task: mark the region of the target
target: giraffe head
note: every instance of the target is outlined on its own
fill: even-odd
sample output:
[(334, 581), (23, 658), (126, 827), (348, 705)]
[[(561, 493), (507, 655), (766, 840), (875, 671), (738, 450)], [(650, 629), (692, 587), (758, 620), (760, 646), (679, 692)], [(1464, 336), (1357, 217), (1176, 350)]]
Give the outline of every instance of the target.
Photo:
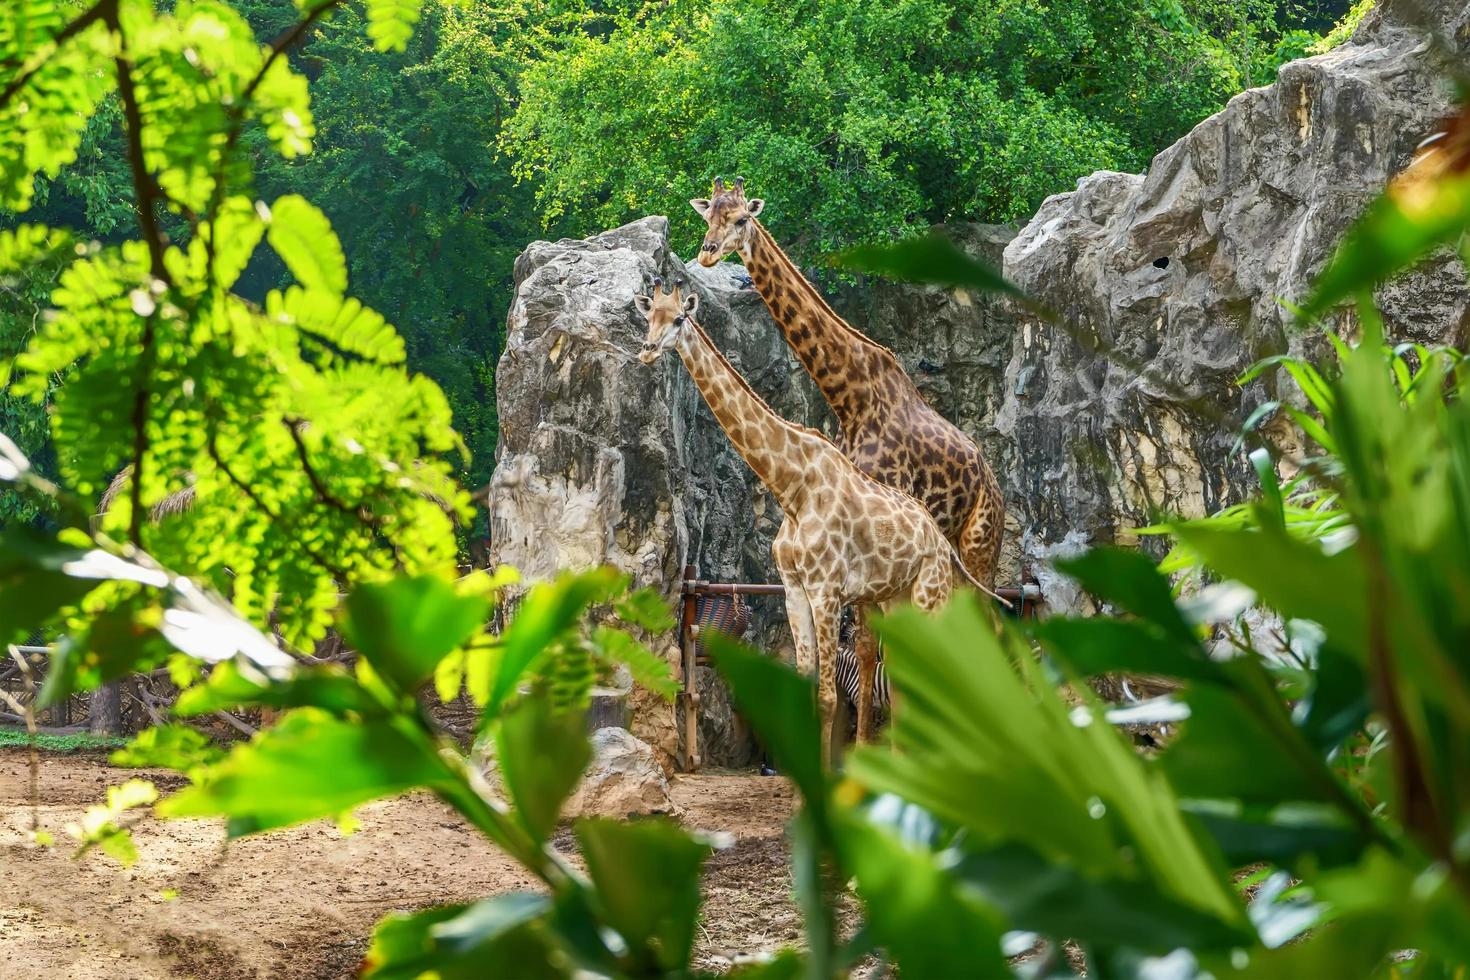
[(691, 289), (687, 296), (681, 296), (682, 280), (669, 291), (664, 292), (662, 279), (655, 277), (653, 295), (635, 295), (635, 304), (647, 321), (649, 329), (638, 359), (646, 365), (651, 365), (665, 352), (675, 346), (681, 333), (697, 310), (699, 303), (698, 295)]
[(747, 199), (744, 194), (743, 178), (737, 178), (733, 188), (727, 188), (722, 178), (716, 177), (713, 183), (711, 199), (691, 199), (690, 203), (707, 223), (708, 230), (698, 257), (701, 266), (712, 267), (731, 252), (742, 250), (752, 239), (755, 230), (754, 219), (763, 211), (764, 199)]

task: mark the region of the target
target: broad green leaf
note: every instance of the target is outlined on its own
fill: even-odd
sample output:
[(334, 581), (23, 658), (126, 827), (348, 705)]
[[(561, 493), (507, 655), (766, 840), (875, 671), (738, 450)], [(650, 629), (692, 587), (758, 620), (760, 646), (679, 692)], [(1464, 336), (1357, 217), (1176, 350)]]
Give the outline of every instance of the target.
[(1084, 875), (1068, 865), (1046, 860), (1033, 850), (1016, 844), (989, 849), (957, 848), (954, 855), (945, 855), (947, 871), (1003, 917), (1008, 929), (1032, 931), (1057, 938), (1066, 937), (1088, 945), (1120, 945), (1163, 955), (1176, 948), (1205, 949), (1229, 949), (1250, 943), (1250, 936), (1240, 925), (1216, 917), (1167, 896), (1146, 881)]
[(210, 764), (224, 757), (224, 751), (198, 731), (182, 724), (169, 724), (149, 728), (138, 734), (127, 746), (111, 753), (109, 760), (112, 765), (133, 768), (155, 767), (187, 771), (197, 766)]
[(501, 778), (524, 829), (537, 842), (544, 841), (556, 824), (562, 805), (580, 780), (592, 754), (582, 713), (573, 711), (555, 711), (546, 698), (530, 697), (522, 700), (501, 715), (496, 734), (497, 762)]
[(1045, 677), (1030, 648), (1008, 627), (998, 637), (977, 602), (961, 597), (936, 617), (905, 609), (874, 623), (885, 646), (885, 665), (897, 693), (897, 706), (890, 730), (895, 752), (866, 747), (851, 754), (849, 775), (875, 792), (893, 793), (930, 811), (934, 816), (968, 832), (976, 849), (1016, 843), (1090, 876), (1149, 882), (1162, 894), (1229, 924), (1242, 915), (1214, 853), (1202, 845), (1180, 812), (1178, 797), (1156, 769), (1147, 766), (1102, 718), (1095, 704), (1076, 706), (1064, 702)]
[(291, 194), (277, 199), (271, 207), (267, 236), (271, 245), (300, 284), (307, 290), (318, 290), (340, 297), (347, 290), (347, 265), (340, 243), (327, 218), (318, 208), (299, 195)]
[(1150, 623), (1097, 617), (1082, 619), (1071, 619), (1056, 617), (1040, 622), (1033, 631), (1042, 641), (1047, 649), (1084, 677), (1117, 671), (1208, 681), (1221, 680), (1220, 669), (1196, 643), (1167, 636)]
[(213, 669), (206, 681), (182, 691), (172, 710), (180, 717), (194, 717), (243, 705), (279, 708), (316, 707), (338, 717), (353, 714), (369, 717), (384, 714), (386, 707), (340, 665), (330, 664), (300, 668), (285, 680), (273, 680), (236, 661), (226, 661)]
[(228, 817), (230, 838), (325, 817), (336, 817), (365, 802), (420, 787), (437, 788), (453, 780), (429, 743), (408, 734), (392, 721), (345, 722), (319, 709), (304, 708), (293, 711), (245, 745), (237, 746), (226, 759), (211, 768), (204, 782), (182, 790), (159, 803), (157, 812), (164, 817), (219, 816)]
[[(555, 640), (579, 621), (590, 604), (607, 599), (620, 581), (618, 573), (609, 567), (580, 574), (565, 573), (553, 583), (540, 583), (533, 588), (522, 602), (502, 635), (487, 690), (479, 691), (471, 684), (471, 694), (484, 706), (483, 721), (488, 722), (496, 717), (525, 674), (550, 648)], [(472, 675), (466, 679), (473, 681), (474, 666), (471, 662), (467, 667)]]
[(700, 898), (700, 869), (711, 849), (709, 843), (691, 835), (672, 822), (656, 818), (626, 822), (603, 819), (582, 820), (576, 827), (577, 837), (607, 923), (617, 930), (632, 948), (645, 971), (655, 967), (676, 975), (689, 965)]
[(1167, 635), (1186, 645), (1198, 645), (1195, 633), (1176, 606), (1168, 581), (1159, 573), (1153, 560), (1139, 551), (1117, 548), (1094, 548), (1076, 557), (1058, 560), (1057, 568), (1076, 579), (1091, 593), (1159, 627)]
[(1238, 581), (1254, 589), (1261, 599), (1289, 617), (1313, 620), (1321, 624), (1341, 647), (1361, 657), (1366, 635), (1366, 578), (1357, 549), (1346, 549), (1330, 556), (1315, 544), (1298, 540), (1280, 531), (1245, 529), (1220, 529), (1200, 522), (1177, 525), (1174, 531), (1181, 540), (1200, 555), (1206, 565), (1219, 574)]
[(552, 906), (545, 895), (515, 892), (467, 905), (444, 906), (410, 914), (394, 913), (379, 921), (363, 963), (364, 980), (412, 980), (425, 976), (446, 980), (478, 980), (485, 977), (501, 976), (539, 980), (566, 977), (545, 938), (540, 923)]
[(1310, 297), (1302, 306), (1302, 317), (1311, 321), (1341, 301), (1393, 276), (1438, 246), (1454, 241), (1470, 224), (1470, 174), (1450, 174), (1435, 181), (1416, 183), (1408, 194), (1391, 189), (1375, 201), (1351, 229), (1326, 269), (1317, 278)]
[(831, 265), (850, 271), (882, 276), (900, 281), (922, 283), (954, 288), (968, 288), (1023, 297), (1023, 293), (987, 264), (968, 255), (949, 238), (938, 232), (886, 245), (859, 245), (830, 257)]
[(711, 633), (706, 639), (714, 663), (730, 687), (733, 699), (754, 730), (762, 745), (770, 751), (778, 767), (796, 783), (808, 803), (820, 803), (826, 796), (826, 780), (821, 763), (820, 730), (813, 684), (780, 661), (752, 650), (718, 633)]
[(0, 530), (0, 642), (19, 642), (56, 615), (62, 608), (78, 601), (98, 584), (96, 580), (74, 574), (88, 554), (86, 550), (62, 544), (54, 536), (24, 525), (13, 525)]
[[(1207, 799), (1237, 799), (1248, 805), (1270, 806), (1289, 801), (1336, 803), (1347, 798), (1324, 760), (1293, 724), (1284, 706), (1277, 700), (1252, 699), (1219, 687), (1196, 684), (1184, 694), (1191, 715), (1183, 725), (1183, 733), (1164, 754), (1162, 763), (1179, 795)], [(1260, 670), (1252, 661), (1238, 661), (1232, 665), (1243, 670)]]
[(844, 868), (852, 874), (867, 913), (867, 923), (878, 943), (886, 948), (906, 978), (946, 980), (957, 977), (1007, 977), (1011, 975), (1000, 952), (1003, 923), (995, 908), (940, 865), (938, 855), (909, 847), (885, 830), (851, 816), (838, 822), (838, 838)]
[(459, 596), (452, 584), (437, 576), (425, 575), (412, 578), (398, 578), (384, 584), (363, 584), (347, 597), (343, 632), (350, 644), (370, 662), (379, 675), (391, 681), (403, 693), (412, 693), (432, 674), (436, 665), (447, 654), (464, 643), (488, 620), (489, 603), (478, 596)]
[[(1339, 813), (1320, 807), (1312, 808), (1285, 806), (1279, 809), (1230, 807), (1186, 803), (1185, 807), (1217, 844), (1227, 862), (1236, 868), (1263, 861), (1286, 867), (1329, 867), (1358, 860), (1368, 842), (1361, 829), (1353, 826)], [(1307, 856), (1312, 863), (1305, 865), (1299, 863)]]

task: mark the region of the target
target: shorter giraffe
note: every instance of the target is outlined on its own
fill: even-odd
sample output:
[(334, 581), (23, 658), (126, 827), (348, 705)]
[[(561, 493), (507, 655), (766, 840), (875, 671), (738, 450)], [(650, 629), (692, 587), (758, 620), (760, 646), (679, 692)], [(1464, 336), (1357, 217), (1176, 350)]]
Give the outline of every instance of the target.
[[(908, 600), (926, 611), (938, 609), (949, 599), (957, 574), (988, 593), (967, 571), (932, 516), (917, 500), (866, 475), (819, 431), (784, 420), (769, 408), (717, 349), (693, 317), (700, 301), (694, 292), (682, 297), (680, 286), (666, 292), (656, 279), (653, 296), (638, 295), (634, 301), (650, 326), (639, 359), (648, 366), (669, 350), (676, 349), (709, 407), (739, 453), (777, 500), (785, 516), (771, 549), (785, 589), (787, 614), (801, 672), (817, 674), (825, 760), (831, 759), (836, 695), (835, 677), (841, 609), (846, 605), (869, 609)], [(859, 737), (869, 737), (874, 664), (860, 666), (862, 681), (858, 707)]]

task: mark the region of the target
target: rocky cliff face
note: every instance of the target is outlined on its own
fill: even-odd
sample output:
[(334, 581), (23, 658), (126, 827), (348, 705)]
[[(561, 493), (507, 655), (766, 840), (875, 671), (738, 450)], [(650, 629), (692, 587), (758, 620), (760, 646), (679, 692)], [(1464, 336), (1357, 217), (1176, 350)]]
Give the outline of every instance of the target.
[[(981, 441), (1008, 494), (1008, 542), (1000, 582), (1012, 584), (1025, 569), (1039, 578), (1054, 609), (1086, 605), (1049, 569), (1048, 558), (1092, 543), (1135, 540), (1132, 531), (1162, 513), (1196, 517), (1249, 495), (1255, 482), (1243, 454), (1230, 452), (1241, 423), (1261, 401), (1292, 396), (1285, 381), (1269, 376), (1240, 388), (1234, 380), (1260, 356), (1316, 350), (1319, 340), (1292, 327), (1277, 298), (1300, 297), (1344, 230), (1446, 110), (1449, 99), (1428, 44), (1389, 0), (1344, 48), (1283, 67), (1276, 84), (1246, 92), (1155, 159), (1147, 174), (1096, 173), (1052, 199), (1020, 231), (979, 225), (950, 226), (952, 236), (1060, 314), (1058, 326), (1011, 314), (995, 299), (883, 282), (834, 289), (833, 304), (857, 327), (892, 348), (936, 407)], [(686, 562), (714, 581), (775, 581), (768, 546), (781, 515), (727, 442), (675, 357), (647, 369), (634, 358), (645, 328), (631, 301), (654, 275), (686, 277), (701, 293), (703, 324), (752, 384), (782, 415), (831, 430), (831, 417), (735, 263), (707, 270), (673, 255), (664, 218), (649, 218), (586, 240), (532, 244), (516, 264), (516, 293), (497, 379), (502, 444), (491, 500), (494, 557), (539, 578), (565, 567), (607, 562), (672, 592)], [(1470, 296), (1459, 260), (1447, 256), (1380, 291), (1389, 327), (1398, 337), (1465, 344)], [(713, 677), (704, 676), (706, 758), (711, 764), (747, 763), (753, 750)], [(671, 709), (635, 702), (635, 730), (670, 759), (678, 748)], [(784, 644), (780, 603), (754, 599), (752, 640), (774, 648)], [(1428, 5), (1442, 35), (1459, 48), (1470, 34), (1470, 12), (1443, 1)], [(1293, 431), (1280, 420), (1266, 426), (1271, 438), (1289, 449)]]
[[(1022, 510), (1023, 551), (1039, 557), (1067, 542), (1131, 541), (1133, 529), (1160, 513), (1199, 517), (1248, 494), (1255, 484), (1242, 454), (1230, 452), (1242, 421), (1261, 401), (1294, 396), (1283, 374), (1240, 387), (1234, 381), (1255, 360), (1278, 352), (1321, 353), (1320, 337), (1294, 328), (1279, 299), (1302, 298), (1344, 231), (1448, 109), (1447, 90), (1422, 37), (1388, 8), (1364, 25), (1353, 42), (1327, 54), (1284, 65), (1275, 84), (1245, 92), (1157, 157), (1146, 174), (1097, 173), (1080, 181), (1076, 191), (1050, 198), (1004, 251), (1004, 271), (1010, 279), (1059, 313), (1060, 327), (1023, 318), (1006, 381), (1013, 394), (996, 418), (996, 429), (1018, 449), (1008, 477), (1012, 498)], [(1391, 332), (1405, 339), (1463, 342), (1467, 304), (1464, 271), (1448, 257), (1382, 290), (1380, 298)], [(1466, 9), (1443, 4), (1439, 25), (1451, 39), (1464, 37)], [(1289, 427), (1279, 421), (1266, 429), (1283, 446), (1294, 438)]]

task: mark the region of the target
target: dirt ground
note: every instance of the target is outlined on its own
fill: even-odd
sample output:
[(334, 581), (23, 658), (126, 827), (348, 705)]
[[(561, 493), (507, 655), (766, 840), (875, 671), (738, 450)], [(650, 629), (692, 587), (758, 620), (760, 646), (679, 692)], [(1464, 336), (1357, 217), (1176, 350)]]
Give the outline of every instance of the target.
[[(0, 979), (141, 980), (190, 977), (205, 980), (353, 977), (372, 926), (383, 914), (535, 887), (535, 882), (432, 797), (419, 795), (367, 805), (358, 811), (362, 829), (345, 839), (331, 823), (317, 822), (227, 844), (220, 821), (143, 819), (133, 830), (141, 859), (127, 871), (99, 852), (73, 862), (63, 826), (105, 796), (105, 788), (137, 775), (157, 777), (161, 791), (179, 784), (176, 776), (111, 768), (100, 755), (42, 755), (39, 824), (56, 836), (57, 846), (43, 849), (29, 842), (31, 811), (26, 753), (0, 749)], [(790, 894), (789, 849), (782, 833), (792, 808), (792, 792), (785, 780), (743, 773), (678, 776), (672, 788), (689, 827), (728, 832), (735, 843), (709, 859), (696, 964), (718, 970), (734, 956), (778, 948), (799, 936), (798, 915)], [(574, 849), (568, 832), (554, 838), (559, 849)]]

